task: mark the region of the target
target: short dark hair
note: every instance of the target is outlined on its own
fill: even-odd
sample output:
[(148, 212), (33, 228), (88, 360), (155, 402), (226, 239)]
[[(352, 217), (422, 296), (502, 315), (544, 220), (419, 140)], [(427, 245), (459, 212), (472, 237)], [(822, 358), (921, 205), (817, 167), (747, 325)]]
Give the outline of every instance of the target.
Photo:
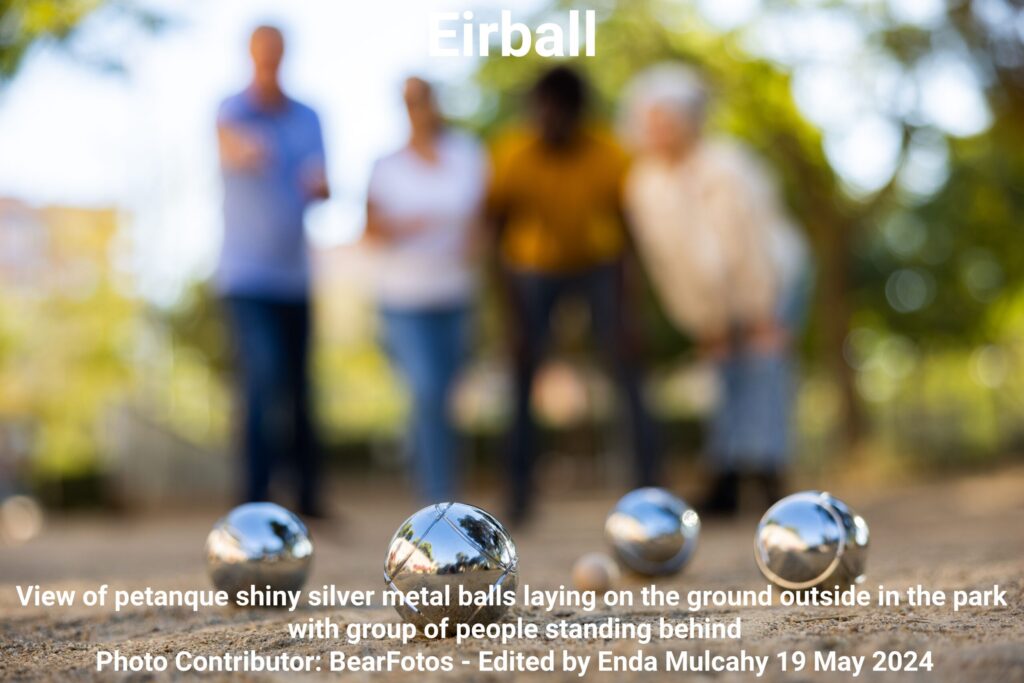
[(571, 120), (581, 119), (588, 105), (589, 96), (587, 84), (581, 75), (573, 68), (566, 66), (556, 66), (545, 72), (535, 83), (530, 93), (531, 98), (535, 104), (554, 110)]

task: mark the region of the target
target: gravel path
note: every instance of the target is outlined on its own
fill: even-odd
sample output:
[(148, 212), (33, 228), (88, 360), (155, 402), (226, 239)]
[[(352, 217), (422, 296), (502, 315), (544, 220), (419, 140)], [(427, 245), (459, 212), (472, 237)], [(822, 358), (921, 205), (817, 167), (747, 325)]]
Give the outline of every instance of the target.
[[(663, 661), (667, 652), (686, 650), (692, 654), (769, 656), (765, 680), (845, 680), (850, 674), (804, 672), (781, 675), (776, 652), (800, 650), (812, 657), (868, 655), (866, 670), (875, 650), (931, 650), (935, 669), (929, 674), (884, 674), (865, 670), (856, 680), (1024, 681), (1024, 466), (987, 474), (886, 490), (851, 487), (834, 491), (866, 517), (873, 535), (866, 586), (873, 590), (879, 582), (898, 590), (921, 582), (932, 589), (988, 589), (995, 583), (1007, 590), (1008, 608), (975, 608), (956, 614), (946, 608), (787, 608), (713, 609), (703, 614), (718, 619), (743, 618), (743, 642), (658, 640), (644, 646), (628, 641), (514, 642), (508, 647), (539, 656), (552, 649), (595, 655), (600, 649), (628, 657), (641, 649)], [(42, 536), (17, 548), (0, 548), (0, 680), (168, 680), (189, 678), (182, 673), (133, 674), (95, 674), (96, 652), (117, 649), (126, 654), (190, 652), (204, 654), (257, 650), (264, 654), (322, 655), (326, 670), (330, 651), (372, 656), (402, 647), (394, 640), (349, 645), (335, 641), (291, 641), (285, 623), (328, 615), (336, 622), (399, 621), (393, 611), (382, 607), (287, 611), (220, 608), (194, 613), (186, 609), (135, 609), (117, 614), (85, 608), (21, 608), (15, 586), (38, 582), (45, 589), (87, 589), (106, 582), (113, 588), (207, 588), (201, 554), (204, 537), (218, 511), (194, 511), (137, 519), (95, 517), (52, 520)], [(414, 504), (371, 484), (342, 488), (344, 522), (314, 531), (318, 552), (309, 587), (332, 583), (343, 589), (382, 588), (382, 563), (386, 542)], [(569, 567), (581, 553), (602, 548), (602, 522), (613, 496), (574, 494), (546, 502), (540, 523), (516, 534), (521, 563), (521, 582), (542, 589), (568, 583)], [(660, 587), (678, 589), (761, 589), (765, 586), (752, 561), (751, 543), (756, 517), (730, 522), (706, 522), (696, 558), (684, 574), (659, 582)], [(313, 673), (302, 680), (504, 680), (510, 676), (477, 671), (478, 651), (500, 648), (477, 642), (461, 646), (420, 640), (402, 648), (406, 654), (455, 655), (456, 671), (446, 674)], [(599, 611), (558, 610), (553, 617), (573, 621), (599, 620), (614, 616), (635, 621), (690, 618), (684, 609)], [(663, 672), (604, 674), (606, 680), (680, 680), (684, 674)], [(510, 617), (543, 623), (553, 618), (537, 609), (516, 608)], [(570, 680), (572, 673), (517, 675), (526, 680)], [(722, 673), (714, 681), (753, 680), (750, 673)], [(290, 675), (247, 676), (251, 680), (291, 680)], [(640, 588), (644, 581), (626, 578), (624, 586)]]

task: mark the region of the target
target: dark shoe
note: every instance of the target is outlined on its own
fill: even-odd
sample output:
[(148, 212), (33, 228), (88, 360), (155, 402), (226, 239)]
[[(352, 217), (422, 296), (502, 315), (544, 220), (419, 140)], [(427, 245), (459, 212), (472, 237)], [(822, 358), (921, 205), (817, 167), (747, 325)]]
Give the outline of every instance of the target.
[(712, 517), (717, 516), (727, 517), (736, 515), (739, 510), (739, 477), (737, 473), (729, 471), (716, 474), (712, 482), (711, 492), (699, 509), (701, 515)]

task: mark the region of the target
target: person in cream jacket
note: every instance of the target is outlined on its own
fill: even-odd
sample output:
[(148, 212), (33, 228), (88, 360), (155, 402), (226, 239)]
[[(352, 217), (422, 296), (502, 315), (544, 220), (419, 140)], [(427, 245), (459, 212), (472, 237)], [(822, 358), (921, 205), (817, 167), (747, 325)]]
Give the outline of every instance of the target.
[(793, 394), (791, 347), (806, 308), (811, 272), (806, 244), (784, 209), (768, 172), (740, 143), (705, 136), (703, 123), (708, 102), (707, 91), (697, 74), (683, 65), (663, 64), (641, 73), (628, 90), (624, 130), (638, 155), (625, 181), (625, 203), (635, 241), (664, 310), (678, 328), (693, 337), (702, 357), (714, 364), (720, 380), (720, 398), (710, 425), (706, 449), (714, 479), (704, 512), (729, 514), (737, 511), (742, 480), (749, 477), (760, 486), (769, 505), (781, 494), (782, 480), (790, 450), (789, 425)]

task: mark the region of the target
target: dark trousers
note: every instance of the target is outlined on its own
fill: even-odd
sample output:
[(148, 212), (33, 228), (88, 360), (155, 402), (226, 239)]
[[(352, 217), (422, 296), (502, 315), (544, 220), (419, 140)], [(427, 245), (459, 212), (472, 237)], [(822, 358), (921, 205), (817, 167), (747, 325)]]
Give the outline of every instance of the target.
[(621, 268), (616, 264), (594, 267), (574, 274), (543, 274), (531, 272), (509, 272), (508, 281), (514, 314), (513, 324), (518, 324), (514, 356), (514, 411), (509, 455), (512, 514), (523, 515), (527, 510), (532, 499), (534, 459), (536, 451), (536, 426), (531, 407), (531, 396), (534, 379), (550, 339), (552, 314), (561, 299), (572, 297), (582, 298), (589, 308), (593, 338), (612, 372), (630, 420), (635, 470), (635, 483), (640, 486), (654, 485), (658, 478), (658, 456), (653, 422), (644, 402), (639, 372), (629, 338), (623, 307)]
[(240, 434), (242, 457), (244, 468), (242, 498), (247, 501), (263, 501), (269, 498), (271, 481), (285, 463), (292, 467), (297, 482), (299, 511), (308, 514), (317, 513), (318, 461), (317, 445), (312, 417), (308, 366), (310, 341), (310, 308), (308, 300), (284, 301), (253, 297), (227, 296), (224, 301), (231, 333), (236, 363), (237, 393), (242, 415)]

